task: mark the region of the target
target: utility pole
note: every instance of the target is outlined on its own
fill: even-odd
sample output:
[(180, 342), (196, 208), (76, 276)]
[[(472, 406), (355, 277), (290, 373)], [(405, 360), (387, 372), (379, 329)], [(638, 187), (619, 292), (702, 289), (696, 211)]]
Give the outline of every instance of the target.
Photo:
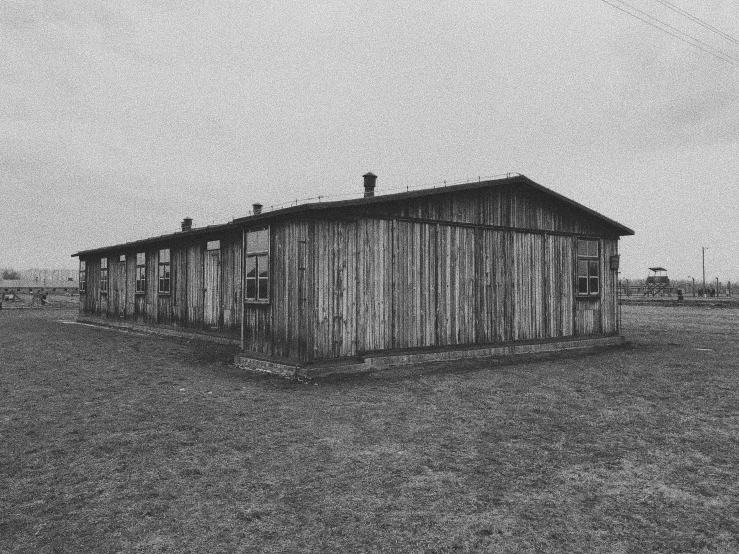
[(703, 295), (707, 294), (706, 293), (705, 271), (705, 251), (707, 247), (702, 247), (702, 253), (703, 273)]

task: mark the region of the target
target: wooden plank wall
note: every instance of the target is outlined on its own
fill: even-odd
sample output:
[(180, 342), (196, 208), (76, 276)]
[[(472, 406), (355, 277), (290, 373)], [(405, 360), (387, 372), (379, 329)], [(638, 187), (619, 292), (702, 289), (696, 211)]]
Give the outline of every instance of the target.
[(270, 230), (270, 250), (269, 254), (270, 272), (270, 303), (244, 302), (244, 350), (267, 356), (298, 359), (298, 282), (297, 278), (299, 237), (300, 225), (294, 222), (283, 225), (271, 225)]
[(359, 341), (357, 350), (368, 350), (368, 345), (383, 344), (391, 344), (392, 329), (390, 324), (392, 320), (393, 286), (388, 277), (392, 275), (392, 221), (386, 220), (367, 219), (362, 221), (358, 229), (359, 238), (358, 243), (361, 247), (358, 253), (359, 272), (358, 277), (359, 281), (358, 324), (357, 336)]
[(113, 258), (109, 257), (108, 268), (109, 266), (109, 282), (108, 286), (109, 292), (108, 294), (109, 298), (109, 316), (118, 319), (125, 318), (126, 312), (126, 289), (127, 285), (126, 266), (126, 262), (120, 262), (117, 255)]
[[(242, 306), (241, 275), (241, 229), (212, 236), (201, 236), (150, 245), (134, 250), (117, 250), (86, 257), (88, 276), (88, 292), (80, 296), (80, 313), (117, 319), (122, 318), (133, 322), (151, 325), (160, 325), (197, 330), (203, 329), (203, 307), (204, 303), (203, 280), (203, 256), (207, 240), (221, 240), (221, 252), (222, 264), (219, 301), (222, 306), (222, 315), (219, 320), (217, 332), (237, 338), (240, 334)], [(158, 293), (158, 277), (159, 249), (170, 247), (171, 291), (169, 295)], [(147, 281), (145, 294), (136, 294), (136, 254), (143, 251), (146, 255), (146, 271)], [(109, 291), (107, 295), (99, 292), (100, 257), (108, 257), (109, 277)], [(124, 263), (118, 261), (121, 254), (127, 255)]]
[(574, 272), (574, 265), (573, 252), (574, 245), (572, 237), (546, 235), (544, 260), (545, 274), (544, 307), (547, 320), (547, 327), (551, 337), (561, 337), (573, 334), (574, 328), (573, 316), (574, 312), (573, 300), (575, 296), (574, 281), (571, 277)]
[[(480, 344), (494, 342), (568, 336), (573, 334), (573, 237), (556, 236), (435, 224), (367, 219), (359, 222), (358, 283), (357, 352), (444, 345)], [(329, 351), (316, 348), (316, 356), (332, 357)]]
[(575, 335), (581, 335), (600, 334), (602, 331), (602, 307), (600, 298), (576, 298), (576, 310)]
[(171, 271), (170, 296), (160, 296), (165, 302), (171, 302), (172, 318), (171, 323), (176, 326), (183, 327), (188, 327), (188, 306), (189, 306), (187, 273), (188, 263), (188, 250), (185, 246), (180, 248), (170, 249), (170, 269)]
[(195, 243), (189, 245), (186, 249), (186, 257), (187, 263), (185, 271), (187, 301), (187, 326), (191, 327), (194, 322), (202, 322), (204, 313), (203, 308), (204, 299), (203, 294), (203, 258), (205, 249), (202, 244)]
[[(159, 321), (159, 313), (158, 284), (158, 260), (159, 254), (158, 249), (154, 250), (148, 250), (146, 258), (146, 291), (144, 299), (145, 303), (145, 323), (152, 325), (156, 325)], [(170, 304), (166, 304), (163, 320), (167, 316), (166, 309)]]
[(610, 270), (610, 257), (618, 254), (618, 240), (607, 239), (602, 241), (602, 257), (603, 293), (601, 297), (602, 305), (602, 332), (606, 334), (617, 332), (617, 305), (618, 301), (617, 292), (617, 288), (618, 276), (616, 272)]
[(135, 302), (135, 284), (136, 262), (136, 252), (131, 252), (126, 255), (125, 267), (126, 277), (125, 297), (124, 297), (122, 309), (125, 318), (135, 321), (136, 319)]
[(241, 305), (241, 276), (242, 250), (240, 242), (229, 241), (222, 250), (221, 268), (222, 278), (222, 299), (223, 303), (222, 324), (223, 329), (233, 333), (240, 333), (241, 323), (239, 306)]
[(79, 303), (80, 307), (80, 313), (86, 314), (101, 313), (107, 312), (107, 297), (103, 295), (102, 300), (99, 292), (100, 258), (82, 258), (86, 263), (86, 280), (87, 292), (80, 293)]
[[(602, 224), (537, 192), (501, 187), (449, 196), (414, 199), (382, 208), (383, 212), (371, 215), (376, 206), (367, 206), (368, 215), (347, 212), (347, 218), (286, 220), (270, 225), (270, 303), (243, 303), (241, 229), (206, 238), (221, 241), (221, 309), (220, 332), (239, 337), (243, 309), (245, 350), (263, 355), (304, 361), (357, 356), (364, 352), (434, 346), (474, 344), (615, 332), (616, 314), (615, 279), (608, 269), (610, 255), (617, 252), (617, 238), (602, 239), (602, 295), (597, 299), (576, 300), (574, 276), (577, 234), (602, 237), (614, 232)], [(206, 237), (152, 245), (147, 250), (147, 292), (138, 299), (135, 290), (136, 251), (127, 251), (126, 287), (114, 268), (122, 251), (108, 252), (110, 281), (108, 298), (99, 294), (99, 257), (88, 259), (88, 293), (81, 297), (81, 309), (87, 313), (110, 317), (142, 318), (145, 323), (203, 329), (203, 259)], [(158, 295), (158, 249), (169, 246), (171, 253), (171, 295)], [(113, 291), (126, 289), (120, 307)]]
[[(365, 218), (355, 221), (318, 220), (272, 227), (271, 266), (273, 276), (270, 306), (247, 306), (247, 350), (278, 357), (311, 360), (357, 356), (363, 352), (443, 345), (483, 344), (496, 342), (570, 336), (576, 331), (574, 289), (575, 237), (388, 219)], [(581, 312), (578, 332), (596, 330), (596, 323), (589, 323), (595, 314)]]
[(390, 206), (384, 205), (369, 206), (362, 209), (365, 214), (381, 215), (402, 218), (409, 218), (517, 228), (522, 229), (597, 236), (615, 233), (613, 229), (607, 229), (601, 221), (563, 202), (559, 202), (538, 190), (519, 185), (503, 185), (486, 189), (471, 190), (450, 195), (443, 195), (444, 188), (439, 189), (440, 195), (433, 195), (399, 201)]
[[(270, 226), (270, 304), (250, 302), (244, 303), (244, 350), (261, 355), (287, 359), (295, 361), (312, 359), (316, 356), (315, 345), (320, 344), (318, 352), (333, 351), (336, 345), (339, 353), (347, 350), (338, 343), (334, 345), (334, 325), (341, 325), (331, 304), (329, 291), (336, 291), (334, 282), (327, 284), (323, 281), (330, 275), (328, 268), (330, 264), (316, 264), (319, 255), (332, 261), (331, 249), (337, 248), (337, 258), (345, 259), (346, 251), (338, 248), (338, 228), (322, 227), (317, 230), (317, 225), (304, 221), (289, 221), (284, 223)], [(308, 282), (324, 282), (324, 293), (317, 294), (317, 287), (309, 287)], [(345, 284), (337, 284), (342, 298), (346, 297)], [(341, 340), (345, 335), (335, 335)], [(352, 246), (356, 256), (356, 248), (352, 242)], [(347, 283), (344, 275), (342, 283)]]
[(336, 358), (356, 355), (357, 281), (357, 237), (356, 222), (321, 221), (314, 224), (314, 247), (313, 270), (314, 295), (310, 309), (313, 315), (313, 347), (314, 357)]

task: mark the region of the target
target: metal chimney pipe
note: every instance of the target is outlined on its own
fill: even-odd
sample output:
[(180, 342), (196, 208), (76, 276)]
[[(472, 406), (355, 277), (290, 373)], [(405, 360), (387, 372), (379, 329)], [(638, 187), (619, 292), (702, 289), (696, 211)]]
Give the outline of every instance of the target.
[(253, 206), (253, 214), (256, 215), (261, 214), (263, 205), (259, 203), (254, 203)]
[(192, 218), (188, 217), (187, 217), (185, 218), (184, 218), (181, 224), (181, 229), (184, 233), (185, 232), (191, 231), (193, 222)]
[(363, 175), (364, 181), (364, 198), (370, 197), (374, 197), (374, 188), (375, 190), (377, 176), (370, 172)]

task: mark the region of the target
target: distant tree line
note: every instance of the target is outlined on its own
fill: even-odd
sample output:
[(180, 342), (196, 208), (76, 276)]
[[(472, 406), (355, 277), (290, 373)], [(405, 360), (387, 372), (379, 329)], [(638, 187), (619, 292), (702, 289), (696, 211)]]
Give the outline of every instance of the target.
[(16, 270), (13, 268), (0, 269), (0, 279), (5, 280), (19, 280), (42, 284), (50, 282), (76, 282), (78, 270), (60, 269), (38, 268)]

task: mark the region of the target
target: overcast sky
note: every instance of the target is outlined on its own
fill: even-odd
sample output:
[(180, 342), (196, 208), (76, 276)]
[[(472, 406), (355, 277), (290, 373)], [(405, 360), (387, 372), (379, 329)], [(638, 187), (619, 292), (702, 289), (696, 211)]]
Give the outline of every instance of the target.
[[(302, 198), (362, 191), (362, 174), (370, 170), (378, 175), (378, 191), (517, 171), (636, 230), (636, 235), (621, 240), (623, 276), (645, 277), (650, 265), (664, 265), (675, 278), (701, 275), (701, 246), (706, 246), (707, 278), (739, 279), (739, 60), (733, 66), (599, 1), (545, 2), (538, 0), (308, 2), (132, 0), (2, 0), (0, 12), (0, 266), (76, 268), (75, 251), (177, 231), (182, 217), (191, 216), (197, 225), (225, 222), (248, 213), (252, 203), (280, 204)], [(738, 60), (739, 46), (671, 11), (660, 0), (628, 0), (630, 4)], [(671, 2), (736, 38), (739, 34), (739, 11), (733, 1)]]

